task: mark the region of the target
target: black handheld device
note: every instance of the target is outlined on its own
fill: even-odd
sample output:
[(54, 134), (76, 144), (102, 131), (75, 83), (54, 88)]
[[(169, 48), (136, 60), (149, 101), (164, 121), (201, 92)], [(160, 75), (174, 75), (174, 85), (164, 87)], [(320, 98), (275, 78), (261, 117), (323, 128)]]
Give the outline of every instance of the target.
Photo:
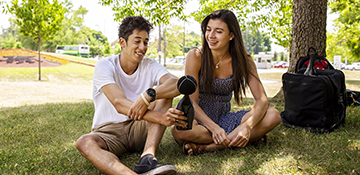
[(194, 77), (193, 77), (189, 75), (185, 75), (178, 80), (177, 87), (178, 89), (181, 94), (184, 94), (183, 98), (181, 99), (176, 108), (177, 109), (183, 111), (185, 116), (187, 117), (187, 121), (188, 125), (185, 127), (176, 126), (176, 129), (181, 130), (190, 130), (192, 129), (193, 119), (194, 121), (195, 110), (192, 102), (189, 96), (191, 94), (195, 92), (197, 87), (197, 83)]

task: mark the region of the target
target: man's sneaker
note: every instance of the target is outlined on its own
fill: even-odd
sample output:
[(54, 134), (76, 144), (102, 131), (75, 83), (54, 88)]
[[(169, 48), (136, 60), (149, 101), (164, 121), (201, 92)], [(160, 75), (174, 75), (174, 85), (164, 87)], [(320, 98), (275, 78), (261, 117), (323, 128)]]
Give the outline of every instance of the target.
[(175, 166), (174, 166), (170, 164), (163, 165), (159, 163), (155, 157), (151, 154), (146, 154), (146, 155), (142, 157), (137, 165), (136, 164), (134, 170), (137, 174), (146, 175), (174, 175), (177, 173), (176, 170)]

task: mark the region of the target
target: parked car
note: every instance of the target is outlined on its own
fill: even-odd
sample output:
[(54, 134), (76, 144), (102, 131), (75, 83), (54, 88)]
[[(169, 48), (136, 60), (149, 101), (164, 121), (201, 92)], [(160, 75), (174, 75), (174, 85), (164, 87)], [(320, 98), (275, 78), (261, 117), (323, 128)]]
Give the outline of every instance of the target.
[(272, 62), (271, 65), (274, 69), (275, 66), (277, 66), (285, 62), (286, 61), (280, 61), (276, 62)]
[(274, 64), (274, 68), (288, 68), (289, 67), (289, 63), (287, 62), (282, 62), (280, 63), (279, 63), (275, 65)]
[(271, 67), (273, 67), (279, 63), (280, 62), (271, 62)]
[(345, 70), (360, 70), (360, 62), (355, 62), (350, 65), (346, 65), (345, 67)]
[(340, 68), (341, 66), (341, 70), (345, 69), (346, 64), (345, 63), (341, 63)]

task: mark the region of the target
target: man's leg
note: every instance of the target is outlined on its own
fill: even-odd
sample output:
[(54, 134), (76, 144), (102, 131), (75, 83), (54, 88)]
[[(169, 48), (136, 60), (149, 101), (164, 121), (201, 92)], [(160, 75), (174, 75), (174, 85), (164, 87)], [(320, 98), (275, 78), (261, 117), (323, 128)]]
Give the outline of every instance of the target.
[[(172, 165), (162, 165), (158, 163), (156, 157), (155, 159), (155, 154), (164, 133), (166, 129), (166, 126), (160, 124), (149, 122), (148, 123), (148, 132), (146, 141), (143, 153), (142, 152), (141, 158), (139, 164), (136, 165), (134, 171), (139, 173), (150, 172), (154, 172), (162, 174), (176, 174), (176, 168)], [(172, 106), (172, 99), (162, 99), (160, 100), (156, 100), (154, 104), (153, 104), (148, 108), (164, 113)]]
[[(148, 133), (145, 145), (144, 150), (141, 156), (142, 157), (147, 154), (151, 154), (155, 156), (155, 154), (156, 150), (159, 145), (163, 135), (166, 129), (166, 126), (160, 124), (149, 122), (148, 123)], [(159, 99), (161, 100), (156, 100), (154, 104), (150, 106), (151, 109), (164, 113), (172, 106), (172, 99)]]
[(97, 169), (106, 174), (137, 174), (121, 163), (117, 156), (110, 152), (109, 152), (106, 144), (104, 140), (97, 135), (93, 134), (86, 134), (88, 135), (84, 135), (78, 139), (76, 143), (76, 147), (82, 155), (90, 161)]

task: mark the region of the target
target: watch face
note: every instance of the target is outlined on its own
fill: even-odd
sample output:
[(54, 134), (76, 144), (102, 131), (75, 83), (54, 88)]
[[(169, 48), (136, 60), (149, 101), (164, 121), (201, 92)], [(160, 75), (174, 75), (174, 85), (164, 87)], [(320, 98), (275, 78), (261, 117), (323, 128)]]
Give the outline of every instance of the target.
[(152, 88), (148, 88), (150, 89), (146, 89), (148, 90), (146, 91), (148, 95), (152, 97), (151, 101), (149, 102), (151, 102), (155, 101), (156, 97), (156, 91)]
[(148, 95), (152, 97), (156, 95), (156, 91), (154, 89), (150, 88), (147, 90)]

